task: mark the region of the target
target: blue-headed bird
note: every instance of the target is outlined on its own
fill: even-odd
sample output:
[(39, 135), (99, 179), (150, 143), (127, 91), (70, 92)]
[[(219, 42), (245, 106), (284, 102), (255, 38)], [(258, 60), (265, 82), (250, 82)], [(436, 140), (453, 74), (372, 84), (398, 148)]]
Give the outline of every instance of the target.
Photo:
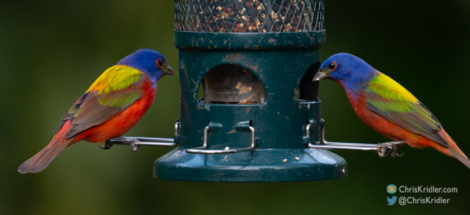
[(57, 132), (49, 144), (43, 149), (35, 155), (23, 163), (18, 170), (21, 173), (36, 173), (41, 171), (47, 167), (52, 161), (64, 148), (73, 144), (81, 140), (85, 140), (91, 142), (104, 142), (110, 139), (123, 135), (138, 122), (153, 102), (156, 93), (157, 81), (165, 75), (174, 75), (172, 68), (168, 65), (165, 59), (159, 52), (149, 49), (141, 49), (124, 58), (115, 65), (106, 70), (72, 106), (63, 116), (59, 124), (56, 129)]
[(325, 78), (335, 81), (341, 84), (345, 90), (352, 106), (359, 118), (376, 131), (388, 138), (395, 141), (404, 141), (410, 146), (416, 148), (423, 148), (427, 147), (432, 148), (444, 154), (457, 159), (470, 169), (470, 161), (467, 157), (459, 148), (454, 141), (446, 132), (438, 120), (419, 100), (403, 87), (395, 81), (386, 75), (376, 70), (363, 60), (353, 55), (345, 53), (339, 53), (330, 57), (322, 63), (319, 70), (315, 75), (313, 81), (318, 81)]

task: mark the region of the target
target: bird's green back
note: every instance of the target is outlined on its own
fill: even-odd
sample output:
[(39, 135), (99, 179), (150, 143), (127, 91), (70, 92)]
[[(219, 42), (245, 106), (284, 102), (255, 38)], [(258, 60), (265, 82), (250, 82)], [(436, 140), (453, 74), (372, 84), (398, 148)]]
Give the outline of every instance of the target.
[(447, 146), (447, 143), (437, 132), (441, 130), (442, 126), (436, 118), (420, 101), (401, 85), (389, 77), (382, 73), (379, 72), (375, 77), (371, 79), (363, 91), (363, 95), (367, 103), (367, 107), (372, 111), (378, 114), (388, 120), (412, 132), (426, 137), (442, 145)]

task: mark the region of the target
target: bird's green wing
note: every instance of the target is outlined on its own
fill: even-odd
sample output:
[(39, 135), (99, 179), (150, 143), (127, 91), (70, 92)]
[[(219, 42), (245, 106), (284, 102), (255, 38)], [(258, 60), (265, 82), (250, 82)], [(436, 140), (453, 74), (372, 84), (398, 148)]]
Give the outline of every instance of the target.
[(84, 95), (80, 97), (64, 115), (56, 129), (57, 132), (68, 119), (72, 125), (71, 129), (66, 133), (66, 138), (70, 138), (89, 128), (100, 124), (108, 120), (123, 111), (143, 95), (142, 86), (141, 88), (144, 76), (140, 71), (127, 66), (118, 65), (110, 68), (103, 73), (91, 86)]
[(433, 114), (407, 90), (395, 81), (384, 74), (381, 73), (372, 79), (364, 90), (363, 93), (366, 99), (367, 108), (388, 120), (409, 131), (432, 140), (446, 147), (449, 145), (447, 143), (438, 133), (442, 128), (441, 124)]

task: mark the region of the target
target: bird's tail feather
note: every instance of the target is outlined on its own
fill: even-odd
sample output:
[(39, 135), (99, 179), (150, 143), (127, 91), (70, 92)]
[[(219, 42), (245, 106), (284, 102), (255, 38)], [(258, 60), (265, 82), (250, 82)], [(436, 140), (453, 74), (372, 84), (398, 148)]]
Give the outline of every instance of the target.
[(23, 163), (18, 169), (19, 172), (23, 174), (28, 173), (36, 173), (40, 172), (48, 166), (52, 161), (68, 144), (66, 143), (64, 144), (50, 144), (35, 155)]
[(40, 172), (48, 166), (57, 156), (62, 150), (73, 142), (75, 138), (66, 139), (65, 136), (66, 131), (70, 128), (70, 124), (66, 123), (62, 129), (58, 132), (47, 146), (35, 155), (19, 166), (18, 171), (23, 174), (28, 173), (36, 173)]
[(470, 168), (470, 161), (466, 155), (455, 145), (457, 147), (453, 149), (451, 148), (449, 148), (449, 151), (452, 155), (466, 166), (469, 168)]
[(459, 160), (462, 163), (469, 168), (470, 168), (470, 161), (467, 156), (463, 153), (451, 137), (443, 130), (441, 130), (440, 135), (445, 139), (448, 144), (448, 150), (452, 156)]

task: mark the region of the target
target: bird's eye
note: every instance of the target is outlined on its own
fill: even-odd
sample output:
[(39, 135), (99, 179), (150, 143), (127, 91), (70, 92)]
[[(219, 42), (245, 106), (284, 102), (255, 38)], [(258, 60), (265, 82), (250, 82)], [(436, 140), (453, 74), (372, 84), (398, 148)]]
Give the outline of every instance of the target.
[(337, 66), (338, 65), (334, 62), (331, 62), (328, 66), (329, 69), (331, 70), (335, 70)]
[(158, 68), (160, 68), (161, 69), (163, 65), (163, 61), (161, 59), (157, 59), (156, 63), (157, 63)]

